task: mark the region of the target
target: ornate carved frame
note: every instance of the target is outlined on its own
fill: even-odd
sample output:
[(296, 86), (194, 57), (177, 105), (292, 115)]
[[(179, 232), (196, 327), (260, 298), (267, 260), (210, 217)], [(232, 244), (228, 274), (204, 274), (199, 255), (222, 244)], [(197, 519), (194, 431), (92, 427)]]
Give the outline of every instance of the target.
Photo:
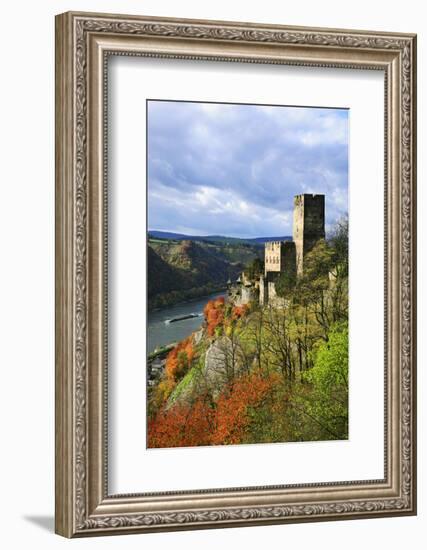
[[(324, 520), (416, 514), (416, 474), (415, 375), (416, 239), (415, 194), (416, 36), (405, 34), (288, 27), (226, 22), (185, 20), (67, 12), (56, 17), (56, 405), (56, 532), (67, 537)], [(108, 55), (132, 55), (254, 63), (292, 64), (322, 67), (368, 68), (385, 72), (386, 258), (386, 366), (385, 479), (288, 486), (123, 495), (108, 495), (106, 472), (106, 293), (104, 273), (106, 261), (105, 239), (106, 121), (106, 60)]]

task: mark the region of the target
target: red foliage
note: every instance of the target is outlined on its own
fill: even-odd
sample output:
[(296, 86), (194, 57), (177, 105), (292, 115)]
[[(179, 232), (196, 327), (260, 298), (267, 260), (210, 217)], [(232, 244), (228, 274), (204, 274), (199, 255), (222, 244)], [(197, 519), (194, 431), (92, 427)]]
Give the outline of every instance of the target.
[(232, 320), (236, 320), (243, 317), (247, 314), (249, 310), (249, 306), (245, 304), (241, 306), (233, 306), (232, 311)]
[(177, 344), (169, 353), (166, 359), (165, 372), (168, 379), (175, 382), (177, 379), (182, 378), (185, 373), (189, 368), (194, 357), (194, 352), (192, 336), (190, 336)]
[(219, 326), (221, 326), (224, 320), (224, 307), (225, 301), (223, 297), (221, 297), (214, 300), (209, 300), (204, 309), (204, 316), (206, 321), (208, 334), (211, 338), (215, 333), (215, 329)]
[(212, 444), (235, 444), (240, 442), (244, 436), (245, 430), (250, 422), (250, 418), (247, 413), (249, 407), (255, 407), (260, 404), (265, 397), (270, 391), (276, 380), (275, 376), (262, 376), (260, 372), (256, 371), (239, 377), (234, 383), (231, 392), (224, 392), (219, 396), (217, 404), (216, 425), (216, 430), (212, 437)]
[(201, 445), (209, 445), (211, 433), (214, 411), (201, 397), (191, 406), (178, 404), (167, 410), (160, 411), (154, 419), (148, 422), (148, 448), (182, 447)]
[(251, 419), (248, 413), (248, 408), (258, 406), (272, 389), (273, 385), (278, 382), (275, 375), (263, 376), (259, 371), (240, 376), (236, 379), (232, 387), (222, 392), (214, 407), (203, 395), (193, 405), (183, 404), (176, 404), (169, 409), (160, 411), (155, 418), (149, 421), (148, 428), (148, 444), (149, 448), (158, 447), (177, 447), (207, 445), (234, 444), (241, 442)]

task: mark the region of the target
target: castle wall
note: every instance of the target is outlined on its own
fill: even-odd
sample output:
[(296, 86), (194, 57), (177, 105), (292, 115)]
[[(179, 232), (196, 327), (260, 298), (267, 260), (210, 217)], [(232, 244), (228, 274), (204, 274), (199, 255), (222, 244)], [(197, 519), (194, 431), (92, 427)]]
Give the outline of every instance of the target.
[(276, 282), (279, 276), (279, 273), (269, 273), (267, 280), (267, 284), (268, 304), (269, 304), (275, 307), (279, 307), (283, 306), (285, 302), (284, 298), (277, 295), (276, 288)]
[(269, 272), (281, 272), (281, 241), (273, 241), (265, 243), (265, 275)]
[(268, 289), (266, 280), (263, 275), (262, 277), (261, 275), (259, 282), (259, 297), (260, 305), (266, 305), (268, 302)]
[(295, 244), (291, 241), (273, 241), (265, 244), (265, 276), (269, 273), (279, 273), (285, 270), (293, 269), (296, 261)]
[(252, 287), (242, 287), (241, 292), (241, 297), (239, 306), (240, 305), (244, 305), (248, 304), (253, 300), (255, 295), (254, 291)]
[(268, 289), (269, 303), (271, 303), (277, 296), (275, 288), (275, 281), (269, 281), (268, 284)]
[(240, 306), (248, 304), (252, 301), (258, 299), (258, 290), (253, 286), (233, 285), (228, 288), (228, 300), (237, 306)]

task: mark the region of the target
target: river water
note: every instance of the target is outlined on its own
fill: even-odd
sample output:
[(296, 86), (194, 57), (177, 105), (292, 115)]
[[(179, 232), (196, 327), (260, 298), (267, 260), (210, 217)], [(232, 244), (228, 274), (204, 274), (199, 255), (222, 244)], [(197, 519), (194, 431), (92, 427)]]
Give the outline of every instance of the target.
[[(225, 292), (213, 294), (193, 301), (179, 304), (156, 311), (148, 312), (148, 332), (147, 351), (150, 353), (159, 347), (184, 339), (201, 326), (203, 321), (203, 308), (209, 300), (217, 298), (221, 296), (225, 296)], [(193, 313), (200, 314), (196, 317), (171, 323), (166, 323), (169, 319)]]

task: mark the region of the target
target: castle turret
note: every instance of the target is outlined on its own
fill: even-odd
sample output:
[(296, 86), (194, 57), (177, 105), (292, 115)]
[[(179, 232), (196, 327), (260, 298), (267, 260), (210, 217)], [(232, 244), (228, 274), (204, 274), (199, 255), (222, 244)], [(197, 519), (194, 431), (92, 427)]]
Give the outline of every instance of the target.
[(296, 259), (297, 275), (299, 276), (303, 274), (304, 260), (305, 256), (315, 245), (319, 240), (325, 238), (325, 195), (302, 194), (295, 196), (294, 201), (293, 228), (293, 240), (295, 244), (296, 252)]

